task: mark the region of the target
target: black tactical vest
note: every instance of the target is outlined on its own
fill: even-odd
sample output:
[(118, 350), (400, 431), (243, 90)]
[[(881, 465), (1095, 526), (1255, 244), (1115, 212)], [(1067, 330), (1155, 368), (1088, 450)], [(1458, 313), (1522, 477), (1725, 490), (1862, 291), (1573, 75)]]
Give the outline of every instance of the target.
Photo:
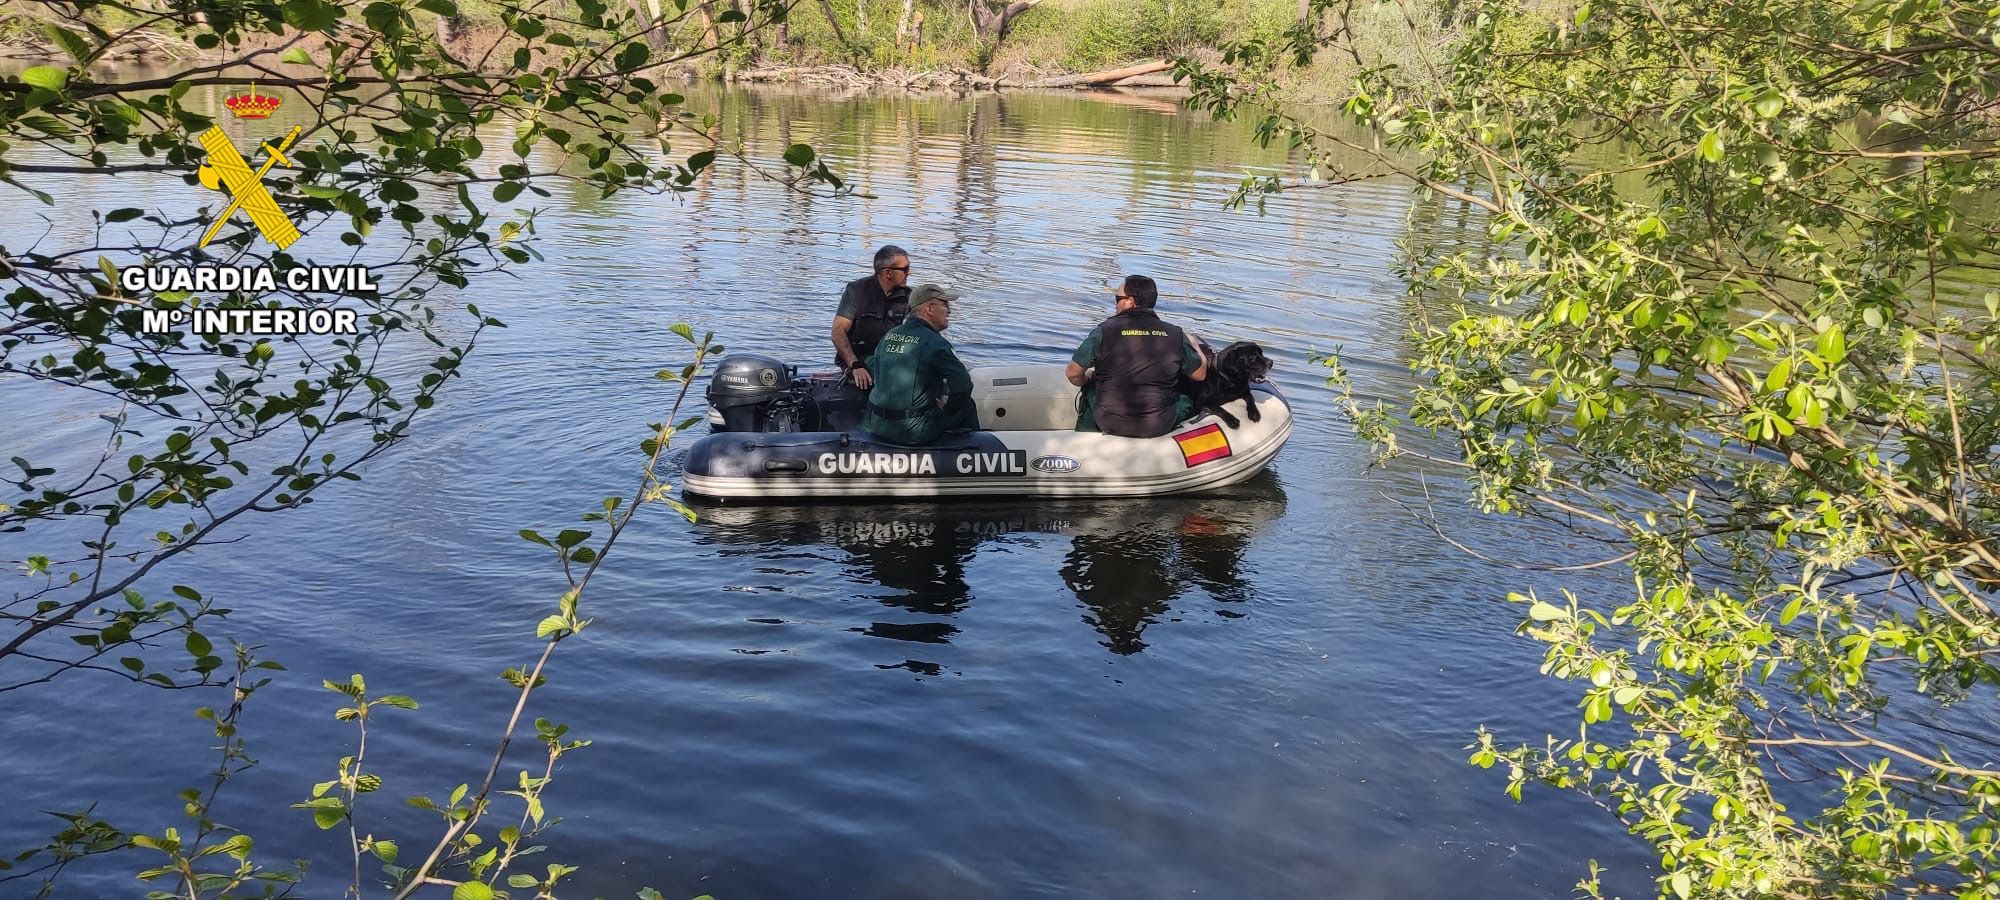
[(875, 276), (870, 275), (850, 283), (847, 289), (859, 292), (860, 302), (848, 334), (848, 340), (857, 360), (865, 364), (883, 337), (907, 317), (909, 289), (904, 286), (886, 295)]
[(1155, 437), (1170, 432), (1174, 424), (1178, 378), (1185, 351), (1185, 336), (1181, 328), (1162, 322), (1152, 309), (1134, 308), (1107, 319), (1099, 326), (1100, 340), (1096, 363), (1094, 419), (1103, 433), (1131, 437)]

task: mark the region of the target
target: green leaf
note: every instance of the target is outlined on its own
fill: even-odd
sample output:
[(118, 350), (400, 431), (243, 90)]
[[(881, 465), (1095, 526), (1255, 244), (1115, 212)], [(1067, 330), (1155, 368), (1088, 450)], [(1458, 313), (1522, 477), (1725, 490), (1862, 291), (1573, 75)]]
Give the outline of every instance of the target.
[(392, 841), (377, 840), (372, 843), (371, 852), (384, 862), (393, 864), (397, 858), (399, 849), (396, 843)]
[(483, 883), (476, 881), (464, 881), (457, 885), (452, 894), (452, 900), (493, 900), (495, 894), (490, 887)]
[(306, 51), (297, 47), (293, 47), (280, 56), (280, 62), (303, 65), (313, 65), (314, 61)]
[(1782, 111), (1784, 104), (1782, 96), (1776, 88), (1766, 88), (1752, 101), (1752, 108), (1759, 117), (1767, 119), (1775, 117)]
[(792, 144), (784, 153), (784, 158), (787, 163), (796, 167), (805, 167), (812, 163), (816, 155), (812, 147), (806, 144)]
[(650, 48), (643, 42), (635, 41), (626, 45), (617, 55), (614, 61), (614, 68), (627, 71), (639, 69), (645, 65), (650, 56)]
[(344, 821), (345, 815), (345, 809), (338, 806), (323, 806), (314, 809), (314, 822), (322, 830), (329, 830)]
[(41, 65), (27, 68), (19, 76), (24, 83), (54, 92), (60, 92), (68, 82), (68, 73), (66, 69), (52, 66)]
[(236, 834), (225, 840), (221, 846), (223, 852), (240, 861), (246, 860), (253, 847), (253, 837), (243, 834)]
[(1788, 357), (1775, 365), (1766, 378), (1764, 384), (1766, 391), (1775, 392), (1784, 390), (1788, 384), (1792, 366), (1792, 360)]
[(537, 638), (545, 638), (552, 634), (564, 631), (568, 628), (567, 620), (560, 616), (551, 615), (547, 617), (538, 624), (536, 634)]
[(418, 8), (431, 12), (440, 16), (450, 18), (459, 15), (458, 5), (452, 0), (420, 0), (417, 4)]
[(523, 189), (523, 184), (516, 182), (503, 182), (496, 185), (493, 192), (494, 201), (502, 203), (509, 202), (519, 196)]
[(1817, 352), (1830, 363), (1837, 365), (1844, 360), (1847, 350), (1843, 329), (1835, 324), (1819, 335), (1815, 342)]
[(413, 710), (418, 708), (418, 703), (411, 697), (404, 695), (385, 695), (374, 702), (381, 704), (392, 706), (403, 709)]
[(190, 632), (186, 638), (186, 648), (191, 655), (197, 658), (207, 656), (212, 652), (212, 644), (208, 638), (198, 632)]
[(1711, 163), (1717, 163), (1722, 160), (1724, 151), (1724, 144), (1720, 133), (1711, 131), (1704, 135), (1699, 142), (1697, 150), (1702, 159)]
[(304, 31), (318, 31), (331, 28), (338, 20), (340, 15), (340, 6), (321, 0), (285, 0), (282, 10), (285, 21), (294, 27)]
[(75, 60), (80, 63), (85, 62), (90, 54), (89, 44), (75, 32), (55, 24), (51, 23), (43, 26), (43, 32)]
[(566, 549), (575, 546), (590, 537), (590, 532), (582, 530), (566, 529), (559, 533), (555, 541), (556, 546)]
[(511, 888), (525, 889), (538, 886), (541, 883), (533, 876), (525, 874), (515, 874), (508, 877), (507, 882)]
[(107, 223), (119, 223), (138, 218), (144, 213), (142, 209), (130, 207), (112, 210), (104, 216)]
[(1529, 613), (1532, 620), (1542, 622), (1552, 621), (1564, 618), (1568, 615), (1565, 610), (1545, 601), (1537, 600), (1531, 605)]
[(694, 339), (691, 327), (685, 323), (675, 323), (669, 327), (672, 332), (680, 336), (692, 344)]

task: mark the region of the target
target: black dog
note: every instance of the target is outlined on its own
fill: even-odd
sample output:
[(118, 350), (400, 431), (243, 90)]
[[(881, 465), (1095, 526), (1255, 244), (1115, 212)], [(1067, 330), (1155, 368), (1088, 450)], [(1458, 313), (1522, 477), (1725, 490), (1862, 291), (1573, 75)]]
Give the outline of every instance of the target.
[(1250, 384), (1264, 381), (1273, 365), (1258, 344), (1237, 340), (1218, 352), (1211, 352), (1204, 341), (1201, 348), (1210, 358), (1210, 368), (1205, 380), (1195, 384), (1196, 411), (1213, 412), (1233, 430), (1241, 425), (1236, 416), (1222, 408), (1227, 403), (1238, 400), (1244, 401), (1249, 419), (1254, 422), (1261, 418), (1257, 404), (1251, 395)]

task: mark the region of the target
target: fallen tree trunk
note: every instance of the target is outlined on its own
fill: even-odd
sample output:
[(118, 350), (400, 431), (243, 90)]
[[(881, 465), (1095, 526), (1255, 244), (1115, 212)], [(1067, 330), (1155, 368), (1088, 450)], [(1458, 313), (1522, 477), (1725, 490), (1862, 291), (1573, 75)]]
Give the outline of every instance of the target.
[(1176, 88), (1185, 86), (1180, 82), (1175, 81), (1170, 74), (1151, 74), (1127, 78), (1117, 83), (1114, 87), (1118, 89), (1133, 88)]
[(1151, 74), (1172, 68), (1173, 63), (1165, 60), (1158, 60), (1116, 69), (1090, 73), (1049, 78), (1027, 83), (1020, 86), (1040, 88), (1110, 85), (1128, 78)]

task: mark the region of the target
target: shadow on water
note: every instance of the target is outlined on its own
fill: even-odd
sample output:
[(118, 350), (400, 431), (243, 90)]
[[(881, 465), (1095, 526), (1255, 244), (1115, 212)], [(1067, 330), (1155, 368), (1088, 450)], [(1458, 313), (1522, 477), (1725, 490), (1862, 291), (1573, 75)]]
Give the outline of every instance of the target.
[[(1115, 654), (1130, 655), (1145, 650), (1144, 630), (1167, 615), (1175, 601), (1195, 591), (1224, 603), (1245, 605), (1259, 590), (1243, 573), (1243, 556), (1260, 533), (1284, 514), (1287, 495), (1275, 475), (1268, 469), (1242, 485), (1200, 496), (1145, 498), (1101, 498), (1048, 501), (910, 503), (859, 510), (852, 505), (724, 506), (703, 510), (697, 543), (730, 547), (729, 554), (761, 559), (789, 548), (831, 547), (845, 554), (847, 574), (881, 604), (927, 617), (917, 622), (877, 623), (853, 630), (877, 637), (928, 644), (949, 643), (960, 631), (952, 619), (967, 608), (975, 594), (967, 573), (982, 547), (1001, 552), (1023, 537), (1069, 539), (1069, 549), (1060, 562), (1061, 580), (1086, 610), (1083, 620), (1101, 635), (1101, 645)], [(1242, 618), (1248, 609), (1218, 611), (1226, 618)]]

